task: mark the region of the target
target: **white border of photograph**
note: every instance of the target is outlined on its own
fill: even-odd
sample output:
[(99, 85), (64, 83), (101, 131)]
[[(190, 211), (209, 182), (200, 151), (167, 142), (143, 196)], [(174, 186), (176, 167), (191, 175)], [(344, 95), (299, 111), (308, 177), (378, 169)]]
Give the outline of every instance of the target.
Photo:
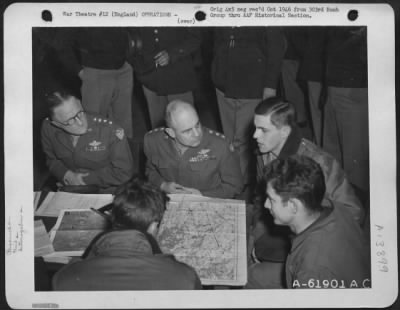
[[(396, 183), (395, 66), (394, 13), (388, 4), (293, 4), (274, 3), (252, 4), (209, 4), (67, 3), (17, 3), (8, 7), (4, 14), (4, 58), (5, 130), (5, 230), (6, 295), (8, 304), (14, 308), (139, 308), (225, 308), (350, 307), (386, 307), (393, 303), (397, 296), (397, 270)], [(34, 202), (33, 181), (32, 108), (32, 27), (127, 26), (190, 26), (203, 27), (232, 25), (299, 26), (319, 25), (324, 26), (367, 26), (368, 60), (369, 136), (370, 140), (371, 244), (372, 289), (248, 290), (162, 291), (77, 292), (37, 292), (34, 287), (34, 215), (32, 206)], [(251, 7), (303, 7), (307, 9), (312, 6), (338, 8), (338, 12), (312, 12), (310, 18), (263, 18), (217, 17), (212, 15), (216, 7)], [(358, 19), (350, 22), (346, 14), (353, 9), (358, 10)], [(52, 22), (42, 20), (42, 10), (49, 10), (52, 14)], [(206, 19), (200, 22), (194, 19), (196, 11), (204, 11)], [(96, 16), (75, 16), (77, 12), (97, 12)], [(125, 17), (113, 16), (112, 12), (133, 14)], [(99, 11), (110, 13), (100, 18)], [(164, 14), (149, 14), (157, 12)]]

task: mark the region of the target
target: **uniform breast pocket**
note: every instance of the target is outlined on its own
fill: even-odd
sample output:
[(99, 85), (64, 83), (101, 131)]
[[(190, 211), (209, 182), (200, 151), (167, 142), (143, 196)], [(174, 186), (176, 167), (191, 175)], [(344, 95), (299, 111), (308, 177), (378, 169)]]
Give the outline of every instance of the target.
[(153, 166), (160, 170), (163, 170), (170, 169), (173, 165), (174, 164), (166, 159), (158, 157), (152, 157), (151, 160)]
[(203, 180), (204, 179), (209, 179), (209, 180), (214, 176), (216, 176), (218, 172), (217, 161), (212, 159), (201, 161), (195, 162), (191, 162), (189, 165), (191, 172), (195, 174), (199, 177), (199, 181)]
[(103, 147), (91, 148), (90, 147), (85, 149), (82, 155), (86, 160), (93, 162), (99, 163), (108, 161), (109, 154), (108, 150), (106, 146), (101, 146)]
[(54, 152), (57, 158), (58, 159), (63, 160), (67, 158), (71, 158), (73, 156), (71, 151), (69, 149), (65, 148), (54, 148)]

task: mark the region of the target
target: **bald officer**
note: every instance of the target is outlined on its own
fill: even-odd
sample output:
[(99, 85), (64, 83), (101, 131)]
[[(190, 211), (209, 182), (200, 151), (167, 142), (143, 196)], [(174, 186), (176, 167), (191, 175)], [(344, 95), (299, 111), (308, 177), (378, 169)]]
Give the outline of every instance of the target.
[(168, 193), (184, 193), (201, 194), (205, 196), (221, 198), (233, 198), (242, 192), (243, 184), (238, 155), (230, 148), (229, 143), (223, 135), (201, 126), (198, 115), (193, 106), (180, 100), (174, 100), (167, 105), (165, 118), (167, 127), (153, 130), (146, 134), (144, 140), (144, 151), (147, 158), (146, 175), (151, 183)]
[(67, 91), (55, 91), (47, 99), (51, 116), (43, 121), (41, 135), (43, 149), (46, 155), (46, 162), (50, 171), (58, 180), (62, 186), (72, 186), (76, 188), (87, 186), (94, 186), (101, 193), (112, 193), (116, 187), (129, 180), (133, 172), (133, 164), (131, 152), (123, 129), (111, 121), (103, 118), (88, 114), (83, 110), (80, 100)]

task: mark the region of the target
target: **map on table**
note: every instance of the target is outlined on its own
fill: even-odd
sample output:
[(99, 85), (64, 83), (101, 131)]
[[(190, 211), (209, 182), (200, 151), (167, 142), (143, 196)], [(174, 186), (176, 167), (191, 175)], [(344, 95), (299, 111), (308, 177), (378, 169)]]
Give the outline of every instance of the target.
[(170, 195), (170, 201), (161, 223), (158, 238), (160, 246), (164, 253), (173, 253), (176, 259), (193, 267), (197, 272), (203, 285), (244, 285), (247, 280), (246, 235), (245, 206), (244, 201), (225, 199), (215, 199), (206, 197), (189, 195)]

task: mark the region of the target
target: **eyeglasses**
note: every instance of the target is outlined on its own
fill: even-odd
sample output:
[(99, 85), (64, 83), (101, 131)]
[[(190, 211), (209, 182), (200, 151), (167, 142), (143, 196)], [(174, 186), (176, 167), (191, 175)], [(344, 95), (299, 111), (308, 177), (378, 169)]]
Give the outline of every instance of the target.
[(64, 122), (53, 121), (53, 122), (66, 126), (71, 126), (75, 124), (78, 118), (80, 121), (85, 113), (85, 111), (81, 110), (80, 111), (76, 113), (76, 115), (70, 118)]

